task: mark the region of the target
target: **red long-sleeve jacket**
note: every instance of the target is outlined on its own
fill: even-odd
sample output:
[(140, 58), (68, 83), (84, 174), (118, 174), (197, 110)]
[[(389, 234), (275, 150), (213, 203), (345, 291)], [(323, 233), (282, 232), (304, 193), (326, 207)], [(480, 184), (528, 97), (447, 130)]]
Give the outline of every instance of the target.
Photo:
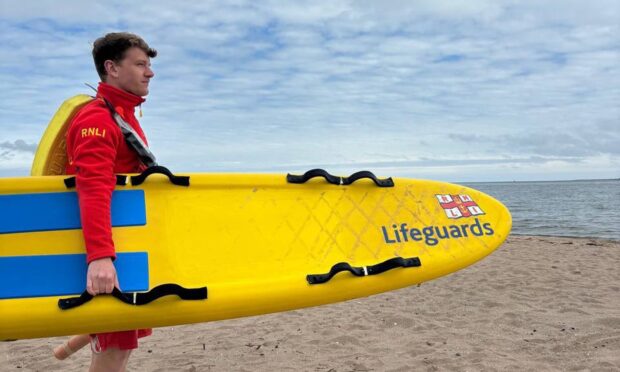
[(111, 198), (116, 180), (115, 173), (134, 173), (143, 171), (146, 167), (141, 163), (136, 152), (128, 146), (119, 128), (101, 97), (105, 97), (115, 108), (125, 121), (129, 123), (146, 143), (146, 138), (134, 114), (135, 107), (144, 102), (143, 98), (101, 82), (98, 87), (97, 98), (80, 110), (71, 123), (66, 135), (68, 162), (66, 169), (67, 174), (75, 174), (83, 232), (87, 254), (87, 262), (107, 257), (116, 258), (111, 227)]

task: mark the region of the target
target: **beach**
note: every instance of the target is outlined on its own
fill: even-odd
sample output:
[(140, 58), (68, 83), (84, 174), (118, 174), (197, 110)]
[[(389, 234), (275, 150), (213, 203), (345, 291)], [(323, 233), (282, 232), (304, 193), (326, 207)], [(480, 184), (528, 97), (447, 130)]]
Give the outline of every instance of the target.
[[(133, 353), (128, 367), (129, 371), (395, 371), (620, 371), (620, 241), (536, 236), (511, 236), (497, 251), (481, 261), (459, 272), (413, 287), (337, 304), (248, 318), (156, 329), (153, 336), (142, 339), (140, 348)], [(0, 371), (86, 371), (90, 360), (90, 351), (86, 347), (65, 361), (56, 361), (50, 350), (67, 338), (63, 337), (0, 342)]]

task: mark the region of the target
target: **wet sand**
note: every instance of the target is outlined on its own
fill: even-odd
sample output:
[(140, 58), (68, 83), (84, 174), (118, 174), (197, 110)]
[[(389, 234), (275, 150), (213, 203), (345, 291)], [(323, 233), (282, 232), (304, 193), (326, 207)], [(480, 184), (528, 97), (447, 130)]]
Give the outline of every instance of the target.
[[(499, 250), (477, 264), (451, 275), (421, 285), (370, 297), (332, 305), (242, 319), (156, 329), (153, 336), (146, 338), (132, 356), (127, 370), (134, 371), (324, 371), (494, 371), (519, 370), (542, 371), (620, 371), (620, 242), (590, 239), (523, 236), (511, 236)], [(49, 338), (0, 343), (0, 371), (86, 371), (90, 360), (90, 351), (86, 347), (65, 361), (54, 360), (51, 349), (67, 338)]]

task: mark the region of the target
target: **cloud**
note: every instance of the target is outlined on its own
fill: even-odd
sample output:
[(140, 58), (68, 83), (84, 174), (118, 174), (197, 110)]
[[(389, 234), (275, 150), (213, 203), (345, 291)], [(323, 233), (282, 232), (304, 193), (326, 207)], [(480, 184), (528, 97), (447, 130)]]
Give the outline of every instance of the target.
[(12, 142), (6, 141), (0, 143), (0, 151), (9, 152), (24, 152), (34, 154), (37, 148), (37, 143), (28, 143), (23, 140), (16, 140)]
[(496, 136), (492, 136), (481, 134), (457, 133), (448, 135), (450, 139), (458, 143), (478, 146), (485, 145), (494, 150), (519, 154), (528, 154), (571, 158), (593, 156), (620, 156), (620, 131), (612, 120), (592, 126), (574, 128), (552, 127), (544, 131), (541, 130)]
[[(618, 44), (620, 5), (615, 1), (504, 1), (477, 0), (469, 1), (306, 1), (298, 3), (234, 1), (218, 2), (180, 2), (173, 7), (162, 1), (143, 3), (69, 1), (62, 8), (52, 1), (0, 1), (0, 85), (0, 124), (3, 140), (37, 142), (47, 122), (64, 99), (78, 93), (91, 93), (81, 83), (98, 81), (89, 55), (92, 41), (106, 32), (126, 29), (140, 34), (161, 53), (152, 61), (156, 73), (141, 121), (160, 160), (185, 170), (279, 170), (296, 165), (365, 166), (437, 169), (436, 178), (468, 164), (481, 170), (480, 176), (491, 173), (504, 178), (502, 159), (523, 159), (512, 164), (534, 168), (564, 159), (573, 164), (574, 174), (587, 174), (589, 161), (608, 168), (610, 176), (618, 172), (618, 140), (620, 129), (620, 48)], [(442, 163), (442, 159), (463, 160), (463, 164)], [(424, 159), (437, 159), (437, 163), (424, 163)], [(538, 158), (545, 162), (525, 161)]]
[(14, 141), (6, 141), (0, 142), (0, 176), (23, 176), (28, 175), (37, 146), (35, 143), (29, 143), (23, 140), (19, 139)]

